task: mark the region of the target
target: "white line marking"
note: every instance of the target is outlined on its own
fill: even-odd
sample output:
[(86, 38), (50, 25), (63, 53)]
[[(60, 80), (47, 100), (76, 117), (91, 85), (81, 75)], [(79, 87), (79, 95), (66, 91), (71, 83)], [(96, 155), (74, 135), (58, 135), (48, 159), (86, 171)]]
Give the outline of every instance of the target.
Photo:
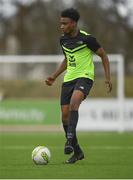
[[(127, 147), (123, 146), (83, 146), (83, 148), (86, 148), (92, 150), (99, 150), (97, 149), (102, 150), (121, 150), (121, 149), (125, 150), (129, 149), (127, 150), (133, 150), (133, 146), (125, 146)], [(19, 150), (23, 149), (21, 150), (26, 149), (32, 149), (36, 147), (34, 146), (35, 147), (31, 146), (2, 146), (1, 145), (0, 150), (6, 149), (4, 150), (8, 149), (6, 150), (11, 149), (11, 150), (16, 149), (21, 149)], [(47, 146), (51, 149), (63, 149), (63, 145), (62, 148), (60, 145), (59, 147), (55, 146)]]

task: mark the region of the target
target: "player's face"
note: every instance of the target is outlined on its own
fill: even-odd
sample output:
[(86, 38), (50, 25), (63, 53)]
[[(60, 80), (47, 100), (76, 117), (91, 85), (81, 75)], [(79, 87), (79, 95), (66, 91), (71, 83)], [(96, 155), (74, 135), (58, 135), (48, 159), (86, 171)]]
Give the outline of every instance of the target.
[(76, 26), (76, 22), (70, 19), (71, 18), (61, 17), (60, 20), (60, 27), (63, 33), (66, 34), (71, 34), (74, 30)]

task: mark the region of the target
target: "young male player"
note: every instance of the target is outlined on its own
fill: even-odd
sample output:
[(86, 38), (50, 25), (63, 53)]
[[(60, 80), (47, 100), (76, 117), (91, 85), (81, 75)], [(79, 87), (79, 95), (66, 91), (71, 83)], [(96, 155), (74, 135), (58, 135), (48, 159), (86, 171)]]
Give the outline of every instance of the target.
[(67, 69), (66, 73), (64, 77), (64, 81), (62, 85), (61, 97), (61, 101), (62, 121), (67, 140), (65, 144), (64, 153), (67, 154), (74, 152), (72, 156), (65, 163), (75, 163), (76, 161), (84, 159), (84, 154), (78, 142), (76, 132), (76, 128), (78, 120), (78, 110), (81, 103), (87, 96), (93, 84), (94, 77), (94, 73), (93, 54), (94, 53), (101, 57), (102, 63), (104, 68), (105, 76), (105, 82), (109, 93), (112, 89), (112, 85), (110, 77), (110, 73), (109, 62), (108, 58), (104, 50), (101, 46), (97, 41), (95, 37), (85, 32), (78, 29), (77, 24), (80, 17), (79, 13), (76, 9), (70, 8), (61, 12), (60, 22), (60, 26), (63, 33), (60, 39), (60, 43), (65, 57), (57, 70), (50, 76), (45, 81), (47, 85), (51, 86), (59, 75)]

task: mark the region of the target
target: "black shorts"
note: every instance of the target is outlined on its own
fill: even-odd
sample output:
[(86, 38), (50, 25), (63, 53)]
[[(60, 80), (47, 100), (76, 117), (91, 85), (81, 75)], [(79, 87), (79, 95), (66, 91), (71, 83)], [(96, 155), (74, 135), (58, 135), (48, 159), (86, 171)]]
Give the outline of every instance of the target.
[(64, 82), (62, 85), (61, 94), (61, 105), (65, 105), (70, 104), (71, 97), (73, 93), (74, 90), (79, 90), (83, 92), (84, 96), (85, 99), (87, 95), (88, 95), (93, 84), (93, 80), (92, 80), (88, 78), (78, 78), (76, 79), (68, 82)]

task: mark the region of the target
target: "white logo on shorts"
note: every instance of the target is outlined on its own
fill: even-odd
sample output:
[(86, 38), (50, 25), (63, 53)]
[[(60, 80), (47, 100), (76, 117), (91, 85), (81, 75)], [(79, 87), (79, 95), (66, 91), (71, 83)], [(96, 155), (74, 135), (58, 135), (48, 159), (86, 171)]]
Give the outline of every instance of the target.
[(81, 89), (84, 89), (84, 87), (82, 86), (78, 87)]

